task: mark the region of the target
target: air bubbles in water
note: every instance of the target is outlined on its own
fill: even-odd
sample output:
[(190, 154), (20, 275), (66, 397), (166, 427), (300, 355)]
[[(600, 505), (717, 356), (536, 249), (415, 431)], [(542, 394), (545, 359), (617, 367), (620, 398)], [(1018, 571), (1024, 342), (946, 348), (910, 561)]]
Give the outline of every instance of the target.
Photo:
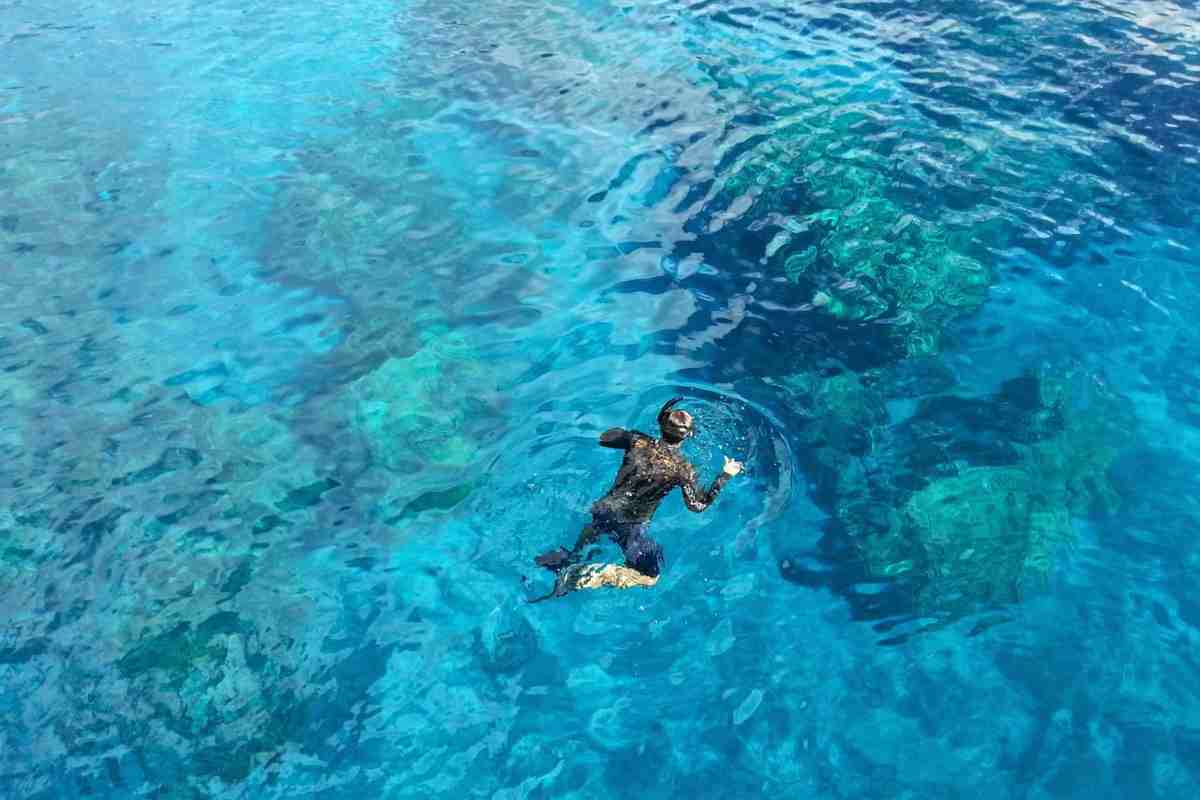
[(701, 470), (705, 467), (720, 469), (725, 456), (744, 462), (749, 472), (757, 451), (757, 438), (751, 431), (752, 426), (748, 407), (744, 403), (730, 399), (722, 398), (714, 401), (688, 404), (687, 409), (695, 418), (695, 433), (687, 445), (691, 459)]

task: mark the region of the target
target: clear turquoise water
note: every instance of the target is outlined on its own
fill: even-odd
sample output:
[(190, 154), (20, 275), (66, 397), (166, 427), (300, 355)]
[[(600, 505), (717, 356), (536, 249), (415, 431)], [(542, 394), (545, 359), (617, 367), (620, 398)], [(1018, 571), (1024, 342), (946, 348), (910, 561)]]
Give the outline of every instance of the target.
[[(0, 551), (0, 795), (13, 798), (466, 797), (1193, 798), (1200, 775), (1200, 602), (1195, 600), (1200, 344), (1189, 323), (1197, 313), (1200, 18), (1190, 4), (639, 3), (439, 2), (61, 4), (0, 1)], [(708, 514), (695, 518), (671, 498), (654, 522), (669, 568), (653, 591), (594, 592), (528, 608), (523, 600), (549, 587), (529, 559), (573, 538), (616, 464), (593, 440), (608, 425), (651, 427), (653, 412), (672, 393), (685, 393), (702, 429), (688, 451), (706, 477), (731, 453), (749, 465)]]

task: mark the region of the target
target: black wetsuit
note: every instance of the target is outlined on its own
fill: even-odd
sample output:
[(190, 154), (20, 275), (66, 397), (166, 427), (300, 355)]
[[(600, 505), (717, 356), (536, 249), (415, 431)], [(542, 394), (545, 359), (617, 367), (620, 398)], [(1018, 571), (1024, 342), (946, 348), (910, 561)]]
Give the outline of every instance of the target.
[(625, 450), (624, 458), (611, 489), (591, 506), (593, 520), (572, 551), (558, 550), (539, 557), (537, 563), (552, 569), (559, 569), (577, 561), (581, 556), (583, 547), (600, 534), (608, 534), (622, 549), (628, 566), (648, 576), (659, 576), (663, 565), (662, 547), (646, 534), (649, 522), (662, 500), (678, 486), (682, 491), (685, 504), (692, 512), (702, 512), (712, 504), (730, 476), (723, 471), (706, 491), (700, 487), (695, 469), (683, 456), (678, 445), (635, 431), (613, 428), (602, 433), (599, 442), (602, 446)]
[(626, 454), (612, 486), (605, 496), (592, 505), (593, 514), (613, 515), (631, 522), (649, 523), (662, 499), (676, 487), (681, 488), (686, 506), (693, 512), (703, 512), (711, 505), (729, 478), (723, 471), (706, 491), (699, 488), (695, 468), (683, 457), (678, 444), (672, 444), (636, 431), (613, 428), (604, 432), (599, 439), (601, 446), (625, 450)]

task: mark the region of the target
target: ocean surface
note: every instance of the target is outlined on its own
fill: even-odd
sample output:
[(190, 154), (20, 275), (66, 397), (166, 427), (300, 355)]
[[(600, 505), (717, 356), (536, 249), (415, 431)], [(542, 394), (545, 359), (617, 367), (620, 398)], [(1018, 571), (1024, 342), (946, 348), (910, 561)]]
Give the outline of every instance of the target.
[[(1200, 236), (1200, 13), (1193, 2), (1042, 2), (463, 0), (0, 1), (0, 798), (154, 798), (807, 798), (1192, 800), (1200, 781)], [(656, 588), (583, 592), (531, 606), (553, 583), (532, 557), (575, 538), (620, 461), (595, 441), (611, 425), (653, 432), (657, 407), (679, 394), (698, 425), (685, 450), (706, 482), (729, 455), (747, 463), (708, 512), (695, 516), (669, 496), (650, 529), (667, 554)]]

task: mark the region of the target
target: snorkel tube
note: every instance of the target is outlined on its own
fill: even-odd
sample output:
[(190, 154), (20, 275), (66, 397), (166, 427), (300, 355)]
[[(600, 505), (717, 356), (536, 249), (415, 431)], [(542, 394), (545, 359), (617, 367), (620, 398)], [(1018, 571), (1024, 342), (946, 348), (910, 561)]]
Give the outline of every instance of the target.
[(672, 445), (677, 445), (692, 434), (694, 430), (692, 416), (685, 411), (672, 409), (683, 397), (675, 397), (663, 405), (659, 412), (657, 420), (659, 425), (663, 440)]
[(678, 396), (669, 400), (663, 405), (658, 413), (657, 422), (660, 428), (668, 424), (668, 419), (671, 411), (675, 405), (683, 400), (683, 397)]

